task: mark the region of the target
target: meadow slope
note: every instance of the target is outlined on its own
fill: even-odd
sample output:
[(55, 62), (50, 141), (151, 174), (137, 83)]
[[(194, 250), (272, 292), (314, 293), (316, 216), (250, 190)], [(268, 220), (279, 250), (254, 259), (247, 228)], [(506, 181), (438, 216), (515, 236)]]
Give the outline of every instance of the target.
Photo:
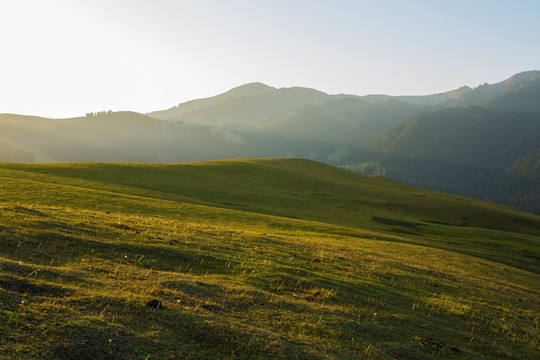
[[(234, 160), (180, 164), (96, 163), (51, 164), (0, 164), (0, 359), (214, 359), (296, 358), (301, 359), (367, 358), (374, 359), (486, 358), (533, 359), (540, 357), (539, 333), (540, 309), (540, 217), (491, 203), (411, 187), (385, 178), (362, 176), (311, 161), (281, 159), (277, 160)], [(152, 299), (163, 301), (159, 310), (145, 304)]]

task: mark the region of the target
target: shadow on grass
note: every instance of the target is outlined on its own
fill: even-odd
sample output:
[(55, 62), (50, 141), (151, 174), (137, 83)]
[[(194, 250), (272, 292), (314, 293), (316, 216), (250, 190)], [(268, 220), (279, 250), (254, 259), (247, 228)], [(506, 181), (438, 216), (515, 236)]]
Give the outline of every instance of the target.
[(0, 278), (0, 289), (10, 292), (27, 295), (34, 296), (63, 297), (73, 293), (73, 290), (58, 286), (32, 280), (18, 278), (10, 276)]
[(110, 305), (103, 320), (86, 318), (56, 327), (50, 336), (55, 346), (43, 353), (44, 358), (57, 359), (145, 359), (149, 358), (166, 359), (216, 359), (230, 353), (230, 358), (248, 359), (261, 358), (289, 358), (316, 359), (297, 344), (260, 329), (253, 329), (239, 323), (235, 323), (225, 319), (189, 313), (181, 309), (163, 308), (158, 310), (135, 303), (128, 304), (112, 299), (100, 299), (89, 299), (90, 303), (81, 303), (76, 306), (92, 306), (95, 312), (106, 303)]

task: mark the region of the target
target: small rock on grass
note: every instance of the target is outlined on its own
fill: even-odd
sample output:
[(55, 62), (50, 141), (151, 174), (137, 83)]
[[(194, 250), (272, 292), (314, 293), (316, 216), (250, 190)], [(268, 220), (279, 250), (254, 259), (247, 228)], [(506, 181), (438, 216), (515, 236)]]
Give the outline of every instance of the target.
[(161, 308), (162, 306), (162, 302), (163, 301), (154, 299), (155, 300), (151, 300), (146, 303), (147, 306), (150, 307), (157, 309)]

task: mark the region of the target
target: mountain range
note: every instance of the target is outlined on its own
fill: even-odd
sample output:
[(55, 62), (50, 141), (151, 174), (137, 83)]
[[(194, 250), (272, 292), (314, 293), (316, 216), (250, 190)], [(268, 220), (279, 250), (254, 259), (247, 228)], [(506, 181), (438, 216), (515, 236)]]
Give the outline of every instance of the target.
[(414, 185), (486, 199), (540, 214), (540, 71), (526, 71), (495, 84), (484, 84), (474, 88), (466, 86), (451, 91), (424, 96), (354, 95), (331, 95), (312, 89), (298, 87), (277, 89), (260, 83), (246, 84), (214, 97), (181, 103), (169, 109), (143, 114), (131, 112), (109, 112), (89, 113), (82, 117), (65, 119), (52, 119), (11, 114), (0, 114), (0, 161), (15, 162), (118, 161), (181, 162), (233, 158), (294, 157), (325, 162), (359, 172), (386, 176)]

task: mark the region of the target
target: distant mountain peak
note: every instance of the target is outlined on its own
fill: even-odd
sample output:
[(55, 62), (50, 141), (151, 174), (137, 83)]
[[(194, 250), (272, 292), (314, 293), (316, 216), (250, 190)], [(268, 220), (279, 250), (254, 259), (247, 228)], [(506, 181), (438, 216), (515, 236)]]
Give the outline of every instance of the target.
[(234, 88), (224, 93), (223, 95), (236, 97), (243, 96), (250, 96), (265, 93), (271, 92), (276, 90), (276, 88), (266, 85), (260, 82), (251, 82), (253, 83), (248, 83)]
[(536, 70), (529, 70), (531, 71), (526, 71), (519, 73), (516, 74), (505, 80), (499, 83), (502, 85), (515, 85), (520, 84), (524, 82), (532, 81), (537, 79), (540, 78), (540, 71)]

